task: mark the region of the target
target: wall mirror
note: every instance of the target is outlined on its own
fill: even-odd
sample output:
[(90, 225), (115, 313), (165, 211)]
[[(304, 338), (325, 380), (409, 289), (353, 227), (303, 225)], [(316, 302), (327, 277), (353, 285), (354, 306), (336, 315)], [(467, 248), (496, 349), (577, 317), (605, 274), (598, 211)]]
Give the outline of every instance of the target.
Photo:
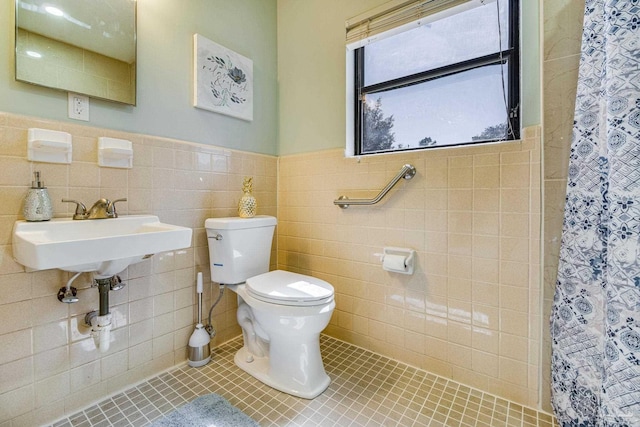
[(25, 82), (133, 105), (136, 101), (136, 0), (16, 0), (16, 79)]

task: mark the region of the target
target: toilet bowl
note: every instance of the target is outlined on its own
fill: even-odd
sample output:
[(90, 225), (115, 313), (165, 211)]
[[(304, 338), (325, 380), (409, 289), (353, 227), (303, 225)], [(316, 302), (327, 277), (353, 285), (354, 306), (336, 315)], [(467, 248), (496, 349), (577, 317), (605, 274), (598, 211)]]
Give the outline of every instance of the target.
[(321, 298), (312, 297), (306, 300), (302, 299), (293, 300), (268, 299), (254, 291), (255, 281), (270, 283), (274, 294), (280, 294), (277, 283), (286, 291), (291, 284), (310, 283), (318, 287), (319, 279), (284, 271), (277, 270), (248, 279), (247, 283), (228, 287), (238, 294), (238, 321), (243, 329), (244, 345), (235, 355), (234, 360), (239, 367), (264, 383), (281, 391), (303, 398), (312, 399), (324, 391), (331, 382), (325, 371), (320, 353), (319, 338), (320, 333), (328, 324), (335, 306), (332, 287), (326, 282), (325, 295)]
[(335, 306), (333, 286), (323, 280), (309, 276), (280, 270), (268, 271), (271, 243), (276, 221), (275, 217), (262, 216), (249, 219), (239, 218), (208, 218), (205, 223), (209, 244), (211, 275), (213, 281), (224, 284), (237, 294), (238, 302), (237, 318), (243, 332), (244, 345), (236, 354), (234, 359), (237, 366), (264, 383), (276, 389), (302, 398), (311, 399), (323, 392), (331, 382), (325, 371), (320, 353), (319, 334), (328, 324)]

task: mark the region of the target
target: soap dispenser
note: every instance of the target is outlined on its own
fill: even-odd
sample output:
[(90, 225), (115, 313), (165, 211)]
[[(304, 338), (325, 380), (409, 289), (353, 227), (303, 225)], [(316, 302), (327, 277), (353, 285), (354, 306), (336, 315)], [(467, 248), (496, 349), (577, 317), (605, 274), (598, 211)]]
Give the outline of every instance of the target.
[(24, 218), (28, 221), (46, 221), (52, 219), (52, 204), (47, 190), (40, 178), (40, 172), (37, 170), (34, 174), (34, 181), (32, 181), (32, 186), (29, 190), (25, 198), (23, 212)]

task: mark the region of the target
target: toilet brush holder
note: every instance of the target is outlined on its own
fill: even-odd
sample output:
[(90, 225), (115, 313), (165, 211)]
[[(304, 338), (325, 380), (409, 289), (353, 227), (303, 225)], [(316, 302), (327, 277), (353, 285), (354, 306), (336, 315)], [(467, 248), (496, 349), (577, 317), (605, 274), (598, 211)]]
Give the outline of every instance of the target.
[(203, 325), (199, 323), (196, 327), (189, 340), (188, 351), (188, 365), (192, 367), (200, 367), (206, 365), (211, 360), (210, 349), (210, 335), (205, 329)]
[(189, 340), (188, 347), (188, 365), (192, 367), (200, 367), (206, 365), (211, 360), (210, 347), (210, 343), (211, 337), (203, 325), (201, 320), (202, 306), (202, 294), (203, 290), (202, 275), (200, 271), (197, 275), (198, 312), (198, 322)]

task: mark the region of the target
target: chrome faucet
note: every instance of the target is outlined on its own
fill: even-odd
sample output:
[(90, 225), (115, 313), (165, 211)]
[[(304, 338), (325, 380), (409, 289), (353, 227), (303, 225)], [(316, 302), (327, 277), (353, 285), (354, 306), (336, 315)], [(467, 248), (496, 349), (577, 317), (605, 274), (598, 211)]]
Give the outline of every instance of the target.
[(73, 216), (73, 220), (96, 219), (118, 218), (118, 215), (116, 209), (116, 203), (119, 202), (127, 201), (126, 197), (112, 201), (102, 198), (95, 202), (91, 208), (87, 211), (86, 206), (81, 202), (69, 199), (62, 199), (62, 202), (69, 203), (76, 203), (76, 210)]

